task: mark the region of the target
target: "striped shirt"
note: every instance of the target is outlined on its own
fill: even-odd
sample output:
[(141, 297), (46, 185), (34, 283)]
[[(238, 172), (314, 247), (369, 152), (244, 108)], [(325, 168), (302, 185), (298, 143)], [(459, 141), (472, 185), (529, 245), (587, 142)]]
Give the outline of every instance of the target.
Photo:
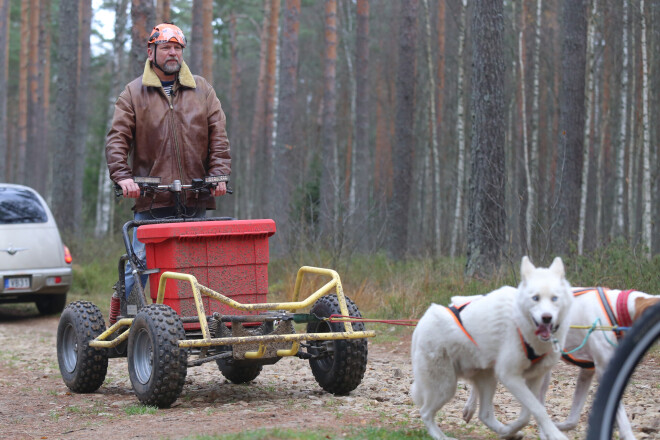
[(172, 89), (174, 84), (174, 80), (170, 81), (161, 81), (162, 86), (165, 92), (168, 97), (171, 96), (172, 92)]

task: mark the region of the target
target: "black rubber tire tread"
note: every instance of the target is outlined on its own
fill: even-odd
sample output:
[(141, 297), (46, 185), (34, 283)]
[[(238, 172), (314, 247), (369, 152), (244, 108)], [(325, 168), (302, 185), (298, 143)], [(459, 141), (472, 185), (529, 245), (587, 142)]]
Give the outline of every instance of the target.
[(616, 412), (626, 387), (636, 367), (642, 360), (647, 351), (660, 339), (660, 302), (644, 312), (640, 319), (636, 321), (620, 343), (608, 365), (602, 378), (599, 382), (599, 387), (596, 393), (589, 418), (587, 440), (609, 440), (613, 438), (612, 434), (616, 416)]
[[(106, 330), (105, 323), (101, 311), (93, 303), (86, 301), (76, 301), (71, 303), (66, 307), (61, 315), (57, 332), (57, 354), (60, 371), (64, 382), (71, 391), (78, 393), (91, 393), (97, 390), (103, 383), (107, 373), (108, 359), (106, 350), (89, 347), (89, 343)], [(65, 357), (63, 340), (67, 327), (75, 331), (76, 345), (76, 358), (75, 367), (72, 372), (67, 371), (63, 357)]]
[[(368, 344), (366, 339), (347, 339), (330, 341), (334, 346), (334, 353), (326, 358), (309, 360), (312, 372), (317, 382), (325, 391), (338, 395), (346, 395), (356, 388), (361, 382), (367, 367)], [(326, 318), (334, 314), (341, 314), (337, 296), (333, 294), (319, 298), (312, 307), (310, 313), (319, 317)], [(307, 333), (341, 332), (345, 331), (343, 323), (323, 321), (308, 323), (307, 328)], [(359, 310), (352, 300), (346, 297), (347, 308), (350, 316), (361, 317)], [(352, 323), (354, 331), (363, 331), (365, 326), (362, 322)], [(326, 341), (310, 341), (310, 346), (321, 346)]]
[[(258, 364), (248, 361), (236, 361), (232, 359), (218, 359), (216, 362), (220, 371), (226, 379), (235, 384), (242, 384), (250, 382), (257, 378), (261, 373), (263, 366), (262, 364)], [(266, 327), (262, 323), (262, 325), (249, 332), (256, 336), (265, 334)], [(232, 350), (231, 346), (223, 346), (220, 348), (231, 352)]]
[(219, 369), (226, 379), (235, 384), (242, 384), (250, 382), (257, 378), (261, 372), (263, 367), (261, 364), (250, 364), (248, 365), (239, 363), (239, 362), (231, 364), (228, 362), (221, 362), (225, 360), (221, 359), (217, 361)]
[[(181, 394), (187, 373), (187, 363), (188, 349), (178, 348), (178, 341), (186, 338), (184, 327), (177, 313), (171, 307), (161, 304), (151, 304), (141, 309), (135, 317), (130, 329), (127, 352), (129, 376), (135, 393), (139, 401), (144, 404), (161, 408), (169, 408)], [(152, 369), (150, 379), (145, 383), (141, 383), (135, 371), (135, 338), (139, 331), (146, 331), (150, 339), (152, 351)]]
[(35, 302), (36, 307), (41, 315), (50, 315), (57, 314), (63, 311), (64, 307), (66, 306), (67, 294), (63, 293), (64, 294), (53, 294), (41, 295)]

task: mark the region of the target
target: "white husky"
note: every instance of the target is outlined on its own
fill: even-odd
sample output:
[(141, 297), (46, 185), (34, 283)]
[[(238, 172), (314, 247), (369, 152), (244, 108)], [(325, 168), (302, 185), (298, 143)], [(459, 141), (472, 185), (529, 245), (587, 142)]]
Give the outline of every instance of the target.
[[(435, 422), (435, 415), (455, 394), (458, 377), (471, 381), (480, 399), (479, 419), (503, 438), (517, 438), (516, 433), (529, 422), (530, 416), (534, 416), (540, 428), (540, 438), (550, 440), (567, 439), (553, 423), (538, 398), (544, 376), (558, 362), (569, 325), (561, 324), (567, 319), (573, 298), (570, 286), (566, 279), (562, 260), (558, 256), (549, 268), (535, 268), (528, 258), (524, 257), (521, 264), (521, 282), (518, 288), (506, 286), (496, 290), (472, 303), (453, 305), (452, 309), (432, 304), (419, 322), (413, 334), (411, 351), (414, 381), (411, 390), (411, 395), (431, 436), (435, 439), (448, 439)], [(521, 416), (515, 421), (506, 425), (496, 420), (492, 401), (499, 380), (522, 405)]]

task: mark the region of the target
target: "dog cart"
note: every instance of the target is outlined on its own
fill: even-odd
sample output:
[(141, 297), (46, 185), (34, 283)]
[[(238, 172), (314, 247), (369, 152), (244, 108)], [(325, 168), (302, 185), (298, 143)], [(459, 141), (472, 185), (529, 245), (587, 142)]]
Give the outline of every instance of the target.
[[(298, 272), (290, 302), (267, 302), (269, 253), (268, 240), (276, 231), (273, 220), (238, 220), (223, 218), (197, 219), (176, 218), (167, 220), (129, 221), (124, 225), (123, 234), (127, 252), (119, 261), (119, 279), (111, 307), (108, 328), (99, 307), (88, 301), (76, 301), (68, 305), (61, 315), (57, 335), (58, 362), (64, 382), (75, 393), (95, 392), (104, 383), (109, 358), (126, 357), (132, 388), (141, 403), (163, 408), (170, 406), (182, 392), (188, 368), (214, 361), (223, 376), (233, 383), (246, 383), (256, 378), (264, 366), (292, 356), (308, 360), (315, 379), (324, 390), (339, 395), (347, 394), (359, 385), (366, 369), (367, 357), (367, 338), (375, 336), (375, 332), (365, 330), (363, 323), (330, 319), (333, 315), (361, 317), (358, 307), (344, 294), (339, 275), (334, 270), (304, 266)], [(141, 273), (149, 276), (149, 299), (138, 281), (129, 296), (123, 295), (124, 265), (131, 264), (136, 281)], [(140, 241), (146, 244), (146, 267), (142, 267), (132, 248), (129, 232), (135, 226)], [(328, 280), (323, 286), (307, 295), (301, 293), (304, 277), (321, 276)], [(297, 333), (295, 323), (304, 328), (304, 332)]]

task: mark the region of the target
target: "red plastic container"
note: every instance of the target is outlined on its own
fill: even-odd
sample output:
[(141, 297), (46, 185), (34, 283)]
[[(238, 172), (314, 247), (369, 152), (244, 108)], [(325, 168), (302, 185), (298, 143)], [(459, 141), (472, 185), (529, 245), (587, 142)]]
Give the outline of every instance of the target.
[[(238, 220), (170, 223), (140, 226), (137, 230), (138, 239), (146, 245), (147, 269), (159, 268), (160, 272), (149, 275), (150, 292), (151, 298), (156, 301), (161, 274), (166, 271), (171, 271), (189, 274), (195, 276), (199, 283), (212, 289), (241, 303), (265, 303), (268, 290), (268, 272), (267, 267), (269, 259), (268, 239), (276, 230), (274, 221), (269, 219), (262, 220)], [(170, 279), (167, 283), (163, 302), (170, 306), (181, 316), (197, 316), (192, 290), (189, 282)], [(219, 313), (236, 315), (245, 313), (227, 306), (207, 296), (203, 296), (206, 314)], [(200, 328), (198, 324), (185, 324), (186, 329)]]

